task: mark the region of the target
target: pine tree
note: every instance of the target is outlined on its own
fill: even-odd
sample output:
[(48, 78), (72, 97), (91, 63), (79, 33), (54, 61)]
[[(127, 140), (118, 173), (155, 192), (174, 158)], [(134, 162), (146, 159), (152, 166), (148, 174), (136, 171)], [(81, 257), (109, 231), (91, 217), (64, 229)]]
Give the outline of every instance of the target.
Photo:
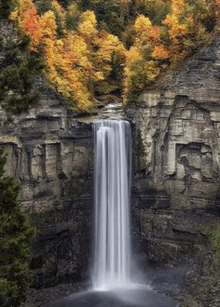
[(20, 187), (13, 177), (4, 177), (4, 166), (6, 163), (6, 155), (3, 155), (3, 147), (0, 150), (0, 306), (19, 307), (26, 300), (30, 284), (32, 279), (32, 275), (29, 266), (29, 252), (30, 240), (36, 230), (31, 226), (27, 214), (22, 213), (21, 203), (17, 199)]
[(6, 110), (15, 114), (18, 114), (24, 111), (26, 111), (38, 101), (40, 94), (33, 87), (37, 74), (39, 74), (44, 66), (42, 60), (39, 59), (35, 54), (26, 52), (26, 47), (28, 42), (28, 38), (24, 37), (18, 40), (17, 38), (6, 37), (3, 33), (0, 37), (0, 103)]

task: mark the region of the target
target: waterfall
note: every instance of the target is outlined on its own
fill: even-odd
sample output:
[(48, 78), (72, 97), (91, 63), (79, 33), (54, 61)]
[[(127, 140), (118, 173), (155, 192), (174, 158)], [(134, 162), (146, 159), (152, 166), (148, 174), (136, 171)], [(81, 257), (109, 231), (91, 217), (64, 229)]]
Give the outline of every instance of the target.
[(93, 280), (93, 285), (95, 289), (107, 289), (120, 286), (126, 286), (130, 281), (131, 253), (130, 230), (130, 196), (131, 174), (131, 131), (129, 122), (112, 120), (105, 120), (94, 123), (95, 151), (95, 218), (94, 259), (92, 276)]

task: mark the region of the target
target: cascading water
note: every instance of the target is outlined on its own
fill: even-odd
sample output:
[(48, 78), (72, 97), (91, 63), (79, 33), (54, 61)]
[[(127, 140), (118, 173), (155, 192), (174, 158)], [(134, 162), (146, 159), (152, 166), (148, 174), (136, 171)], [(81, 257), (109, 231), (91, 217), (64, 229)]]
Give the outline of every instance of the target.
[(130, 195), (131, 161), (131, 131), (129, 122), (124, 121), (104, 120), (94, 124), (95, 144), (95, 237), (93, 275), (93, 283), (94, 289), (108, 289), (121, 286), (125, 286), (130, 283), (131, 252), (130, 233)]
[(131, 175), (131, 132), (130, 125), (127, 121), (104, 120), (94, 124), (95, 148), (95, 226), (93, 271), (92, 272), (93, 288), (91, 290), (67, 297), (53, 306), (58, 307), (84, 307), (107, 306), (130, 307), (175, 307), (176, 303), (165, 297), (152, 291), (148, 285), (142, 285), (138, 283), (133, 283), (131, 279), (131, 257), (130, 226), (130, 197)]

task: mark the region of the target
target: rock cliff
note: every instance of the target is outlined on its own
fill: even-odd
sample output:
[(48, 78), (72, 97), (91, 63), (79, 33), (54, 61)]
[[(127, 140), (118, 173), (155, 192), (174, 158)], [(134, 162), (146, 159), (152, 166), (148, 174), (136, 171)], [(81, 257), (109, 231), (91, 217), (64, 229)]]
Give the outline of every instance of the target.
[(30, 212), (32, 221), (38, 228), (38, 234), (33, 243), (31, 266), (35, 274), (34, 288), (44, 288), (63, 283), (78, 282), (87, 278), (89, 265), (93, 207), (93, 153), (92, 122), (99, 119), (112, 118), (126, 118), (131, 121), (133, 129), (133, 169), (132, 200), (133, 230), (145, 259), (149, 263), (168, 267), (175, 266), (185, 268), (185, 292), (182, 298), (183, 306), (219, 306), (219, 278), (210, 274), (214, 256), (210, 246), (210, 228), (220, 225), (220, 76), (219, 72), (220, 58), (220, 41), (216, 40), (212, 45), (190, 58), (177, 71), (168, 73), (159, 85), (147, 90), (139, 96), (138, 100), (126, 107), (124, 112), (117, 98), (117, 105), (111, 105), (99, 111), (99, 115), (80, 118), (67, 111), (59, 96), (45, 88), (42, 81), (38, 82), (42, 97), (39, 105), (28, 113), (20, 116), (12, 117), (1, 111), (0, 116), (1, 127), (0, 140), (8, 154), (6, 174), (14, 175), (22, 184), (20, 196), (25, 211)]
[[(134, 230), (148, 259), (152, 263), (178, 266), (186, 264), (185, 284), (188, 290), (201, 306), (219, 306), (220, 282), (219, 276), (214, 278), (211, 273), (212, 254), (209, 235), (211, 231), (220, 225), (220, 205), (219, 201), (220, 173), (220, 81), (219, 76), (220, 54), (220, 41), (216, 40), (212, 45), (190, 58), (177, 71), (168, 73), (155, 89), (149, 89), (140, 95), (137, 101), (129, 105), (126, 110), (128, 118), (134, 122), (137, 127), (133, 137), (137, 140), (134, 153), (133, 206)], [(185, 299), (183, 306), (197, 306), (195, 301), (189, 300), (189, 304)], [(208, 275), (215, 285), (207, 283)]]
[(0, 118), (1, 124), (0, 141), (8, 155), (8, 161), (5, 175), (13, 175), (22, 183), (22, 189), (20, 195), (24, 210), (30, 212), (32, 223), (37, 226), (38, 234), (33, 243), (33, 254), (31, 266), (35, 273), (34, 287), (38, 288), (50, 286), (64, 282), (72, 282), (82, 280), (87, 273), (90, 243), (93, 183), (93, 157), (92, 128), (91, 124), (79, 123), (67, 110), (59, 97), (51, 91), (47, 90), (39, 80), (38, 85), (42, 94), (40, 104), (29, 113), (14, 117), (9, 117), (5, 112), (1, 111)]

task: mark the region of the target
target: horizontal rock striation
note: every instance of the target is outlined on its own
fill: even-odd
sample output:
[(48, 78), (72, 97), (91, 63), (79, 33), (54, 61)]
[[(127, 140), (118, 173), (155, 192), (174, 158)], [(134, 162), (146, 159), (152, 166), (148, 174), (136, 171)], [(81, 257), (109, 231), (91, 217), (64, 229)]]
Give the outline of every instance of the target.
[[(23, 184), (20, 196), (24, 210), (30, 213), (32, 223), (38, 227), (38, 234), (33, 243), (31, 266), (35, 273), (34, 288), (39, 289), (65, 283), (77, 282), (86, 279), (89, 267), (93, 206), (93, 153), (92, 122), (102, 119), (127, 119), (132, 123), (133, 141), (132, 215), (133, 221), (133, 231), (146, 261), (151, 265), (184, 267), (184, 294), (178, 297), (183, 301), (183, 306), (219, 307), (219, 276), (214, 276), (212, 271), (214, 255), (210, 245), (210, 231), (220, 225), (220, 79), (219, 75), (220, 63), (220, 41), (216, 40), (213, 44), (187, 60), (176, 72), (169, 72), (155, 89), (148, 89), (140, 95), (137, 101), (127, 106), (124, 113), (120, 99), (113, 100), (105, 109), (106, 102), (104, 96), (99, 102), (99, 112), (97, 116), (78, 117), (67, 110), (60, 97), (44, 87), (43, 81), (39, 80), (37, 85), (42, 93), (40, 104), (28, 113), (13, 117), (0, 110), (0, 142), (9, 156), (5, 175), (13, 175)], [(146, 263), (142, 270), (147, 270)]]
[(68, 111), (58, 96), (44, 87), (42, 81), (38, 80), (38, 86), (43, 94), (39, 105), (28, 113), (20, 116), (12, 117), (1, 111), (0, 116), (1, 127), (0, 136), (0, 144), (4, 146), (8, 159), (5, 175), (14, 175), (21, 183), (21, 191), (19, 197), (23, 204), (24, 210), (30, 213), (32, 223), (37, 227), (38, 233), (33, 243), (31, 266), (36, 276), (33, 286), (37, 288), (53, 286), (60, 283), (81, 281), (88, 273), (88, 267), (91, 237), (91, 222), (93, 199), (93, 155), (92, 124), (80, 122)]
[[(190, 58), (177, 70), (166, 75), (158, 88), (147, 90), (141, 94), (136, 102), (129, 105), (126, 110), (128, 118), (135, 123), (134, 139), (136, 140), (134, 151), (133, 208), (134, 231), (148, 260), (152, 263), (164, 265), (186, 266), (185, 286), (201, 306), (218, 306), (219, 288), (219, 276), (214, 278), (211, 274), (213, 256), (210, 246), (210, 231), (220, 225), (220, 205), (219, 201), (220, 173), (220, 82), (219, 74), (220, 64), (220, 41), (216, 40), (212, 45)], [(208, 284), (208, 277), (213, 280), (213, 284)], [(214, 289), (211, 297), (208, 293), (211, 288)], [(195, 301), (189, 306), (197, 306)], [(212, 285), (216, 282), (218, 284), (216, 288)], [(184, 306), (188, 306), (185, 300)]]

